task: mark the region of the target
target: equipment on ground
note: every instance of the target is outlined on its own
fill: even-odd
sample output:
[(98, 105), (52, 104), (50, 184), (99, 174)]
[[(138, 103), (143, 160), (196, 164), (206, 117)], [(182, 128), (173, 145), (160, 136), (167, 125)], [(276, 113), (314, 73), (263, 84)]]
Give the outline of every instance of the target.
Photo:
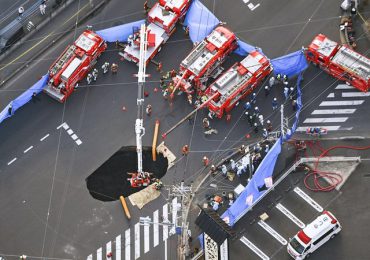
[(78, 84), (88, 73), (96, 63), (97, 59), (106, 49), (107, 45), (102, 38), (91, 30), (85, 30), (72, 45), (69, 45), (49, 69), (49, 80), (47, 85), (44, 89), (45, 93), (62, 103), (70, 96)]
[(346, 45), (339, 44), (331, 40), (323, 34), (319, 34), (314, 39), (307, 49), (306, 54), (307, 60), (317, 65), (326, 72), (331, 75), (340, 80), (342, 80), (351, 85), (364, 92), (368, 92), (370, 85), (370, 59), (354, 51)]
[(314, 136), (319, 136), (324, 135), (328, 133), (328, 130), (326, 128), (316, 127), (308, 127), (306, 130), (306, 134)]
[(207, 89), (207, 82), (210, 77), (215, 78), (222, 72), (222, 68), (220, 66), (228, 55), (237, 48), (237, 38), (233, 32), (223, 26), (218, 26), (202, 41), (200, 43), (196, 43), (195, 46), (188, 56), (181, 62), (180, 67), (179, 75), (173, 78), (175, 87), (173, 93), (178, 89), (189, 94), (193, 94), (194, 88), (197, 92), (198, 96)]
[(245, 58), (240, 62), (236, 63), (216, 80), (205, 92), (208, 99), (215, 96), (208, 104), (209, 113), (212, 118), (215, 114), (220, 119), (224, 113), (228, 113), (237, 105), (240, 100), (244, 98), (263, 82), (266, 77), (271, 73), (272, 67), (269, 60), (264, 55), (257, 51), (253, 51)]
[[(147, 22), (147, 52), (144, 58), (145, 60), (145, 65), (147, 65), (160, 50), (163, 44), (166, 43), (169, 38), (175, 31), (177, 22), (183, 18), (190, 6), (192, 0), (160, 0), (159, 2), (155, 3), (148, 13)], [(134, 62), (138, 65), (139, 63), (140, 30), (134, 28), (133, 34), (129, 36), (124, 51), (119, 53), (126, 60)]]

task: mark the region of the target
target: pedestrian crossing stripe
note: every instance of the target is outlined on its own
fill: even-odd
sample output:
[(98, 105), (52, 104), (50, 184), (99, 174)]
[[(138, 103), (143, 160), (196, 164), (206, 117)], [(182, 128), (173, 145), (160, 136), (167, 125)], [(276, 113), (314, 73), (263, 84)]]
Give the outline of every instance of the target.
[(323, 210), (323, 208), (315, 201), (308, 195), (298, 187), (295, 187), (294, 190), (295, 193), (303, 199), (316, 210), (321, 213)]

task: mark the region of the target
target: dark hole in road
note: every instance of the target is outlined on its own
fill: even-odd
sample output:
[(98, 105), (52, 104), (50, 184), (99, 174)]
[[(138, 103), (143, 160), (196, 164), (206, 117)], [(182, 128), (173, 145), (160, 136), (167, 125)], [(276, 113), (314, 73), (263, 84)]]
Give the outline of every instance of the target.
[[(92, 197), (101, 201), (113, 201), (118, 200), (121, 195), (126, 197), (144, 188), (132, 188), (127, 178), (129, 178), (128, 172), (137, 172), (137, 158), (136, 147), (132, 146), (122, 147), (89, 176), (86, 179), (87, 188)], [(168, 163), (167, 159), (161, 153), (157, 155), (157, 159), (154, 163), (152, 159), (152, 147), (143, 147), (143, 170), (147, 172), (153, 173), (153, 177), (157, 178), (161, 178), (166, 174)]]

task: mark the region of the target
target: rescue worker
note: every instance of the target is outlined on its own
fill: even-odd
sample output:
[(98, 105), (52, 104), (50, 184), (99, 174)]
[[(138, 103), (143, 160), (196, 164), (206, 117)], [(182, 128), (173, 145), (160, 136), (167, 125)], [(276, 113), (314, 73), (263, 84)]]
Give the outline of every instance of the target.
[(19, 18), (20, 17), (23, 15), (24, 11), (23, 5), (22, 7), (21, 5), (18, 9)]
[(8, 115), (11, 116), (13, 112), (12, 103), (10, 103), (8, 109)]
[(213, 176), (215, 176), (217, 174), (217, 170), (216, 166), (212, 164), (210, 168), (210, 171)]
[(289, 93), (289, 88), (288, 87), (284, 87), (284, 92), (283, 93), (286, 101), (288, 99)]
[(127, 44), (129, 47), (133, 46), (134, 42), (134, 40), (133, 35), (129, 35), (127, 42)]
[(204, 166), (207, 167), (209, 164), (209, 158), (206, 156), (204, 156), (202, 160)]
[(145, 15), (147, 15), (150, 10), (150, 7), (148, 5), (148, 1), (145, 1), (143, 5), (143, 7)]
[(167, 100), (168, 98), (168, 93), (169, 95), (168, 88), (167, 88), (162, 91), (163, 93), (163, 98)]
[(230, 159), (230, 167), (232, 171), (236, 171), (236, 164), (234, 160), (232, 159)]
[(254, 123), (254, 132), (257, 133), (258, 133), (258, 124), (256, 123)]
[(114, 63), (112, 63), (111, 68), (112, 74), (116, 74), (118, 71), (118, 64)]
[(173, 69), (168, 73), (170, 73), (170, 77), (172, 78), (176, 77), (177, 73), (175, 69)]
[(277, 109), (278, 107), (278, 105), (277, 98), (273, 98), (272, 105), (272, 107), (273, 111)]
[(259, 115), (260, 111), (257, 105), (254, 109), (254, 115), (257, 116)]
[(267, 122), (267, 130), (268, 132), (272, 132), (273, 128), (272, 130), (272, 122), (271, 124), (270, 120), (267, 120), (266, 124)]
[(236, 173), (239, 178), (245, 171), (244, 167), (242, 166), (244, 165), (239, 164), (237, 167), (237, 172)]
[(293, 111), (296, 111), (297, 109), (297, 101), (296, 100), (292, 100), (292, 107)]
[(261, 152), (261, 147), (259, 143), (257, 143), (253, 148), (255, 154), (256, 152), (256, 154)]
[(286, 87), (288, 84), (288, 79), (287, 75), (283, 75), (283, 83)]
[(258, 117), (260, 125), (263, 126), (264, 118), (262, 114), (261, 113)]
[(265, 148), (264, 153), (267, 154), (269, 150), (269, 145), (265, 145)]
[(251, 105), (250, 102), (246, 102), (244, 106), (244, 109), (249, 111), (251, 109)]
[(191, 106), (193, 102), (192, 100), (192, 96), (193, 95), (189, 94), (188, 93), (187, 97), (188, 102)]
[(163, 184), (161, 180), (159, 179), (155, 179), (154, 186), (156, 190), (161, 190), (161, 189), (163, 186)]
[(184, 145), (182, 148), (182, 155), (184, 156), (188, 155), (189, 151), (189, 146), (188, 145)]
[(96, 81), (97, 79), (98, 74), (98, 70), (95, 68), (94, 68), (92, 73), (93, 79), (93, 81)]
[(271, 89), (275, 84), (275, 79), (272, 75), (272, 77), (270, 77), (269, 81), (269, 85)]
[(201, 102), (204, 103), (208, 100), (207, 96), (205, 95), (204, 94), (201, 98)]
[(87, 76), (86, 80), (88, 85), (90, 85), (92, 81), (93, 77), (91, 73), (90, 72)]
[(227, 168), (225, 164), (224, 163), (221, 167), (221, 171), (223, 176), (226, 177), (227, 175)]
[(256, 102), (256, 93), (253, 93), (251, 99), (251, 104), (255, 104)]
[(109, 70), (109, 64), (110, 66), (109, 62), (105, 62), (102, 66), (103, 74), (106, 74)]
[(282, 79), (280, 72), (278, 75), (277, 73), (277, 78), (275, 78), (279, 81), (281, 81), (281, 77)]
[(263, 130), (263, 134), (262, 134), (264, 139), (267, 139), (268, 135), (267, 129), (265, 127)]
[(295, 99), (293, 98), (295, 95), (295, 93), (293, 92), (295, 92), (293, 87), (290, 87), (289, 92), (290, 101), (291, 100)]
[[(247, 119), (250, 126), (252, 127), (253, 124), (252, 119), (253, 121), (253, 116), (251, 115), (247, 115)], [(246, 113), (248, 113), (247, 111)]]
[(268, 96), (270, 92), (269, 86), (266, 85), (264, 89), (265, 91), (265, 96)]
[(147, 116), (151, 116), (152, 111), (152, 107), (149, 103), (146, 108), (146, 112)]
[(210, 123), (208, 119), (208, 118), (205, 117), (202, 121), (203, 127), (205, 129), (211, 128), (210, 127)]
[(162, 72), (163, 65), (162, 62), (158, 62), (157, 66), (157, 70), (158, 72)]

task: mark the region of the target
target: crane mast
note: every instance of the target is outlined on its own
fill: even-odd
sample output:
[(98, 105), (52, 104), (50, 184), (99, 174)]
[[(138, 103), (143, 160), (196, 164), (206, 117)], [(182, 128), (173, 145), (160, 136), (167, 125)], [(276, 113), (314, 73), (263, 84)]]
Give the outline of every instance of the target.
[(142, 151), (142, 138), (145, 134), (145, 129), (143, 126), (144, 102), (144, 88), (146, 73), (146, 66), (145, 59), (147, 51), (147, 32), (145, 24), (142, 24), (140, 31), (140, 45), (139, 64), (138, 75), (137, 73), (138, 81), (138, 85), (137, 108), (138, 106), (137, 113), (137, 118), (135, 124), (136, 143), (137, 149), (138, 170), (137, 171), (138, 176), (144, 176), (143, 172)]

